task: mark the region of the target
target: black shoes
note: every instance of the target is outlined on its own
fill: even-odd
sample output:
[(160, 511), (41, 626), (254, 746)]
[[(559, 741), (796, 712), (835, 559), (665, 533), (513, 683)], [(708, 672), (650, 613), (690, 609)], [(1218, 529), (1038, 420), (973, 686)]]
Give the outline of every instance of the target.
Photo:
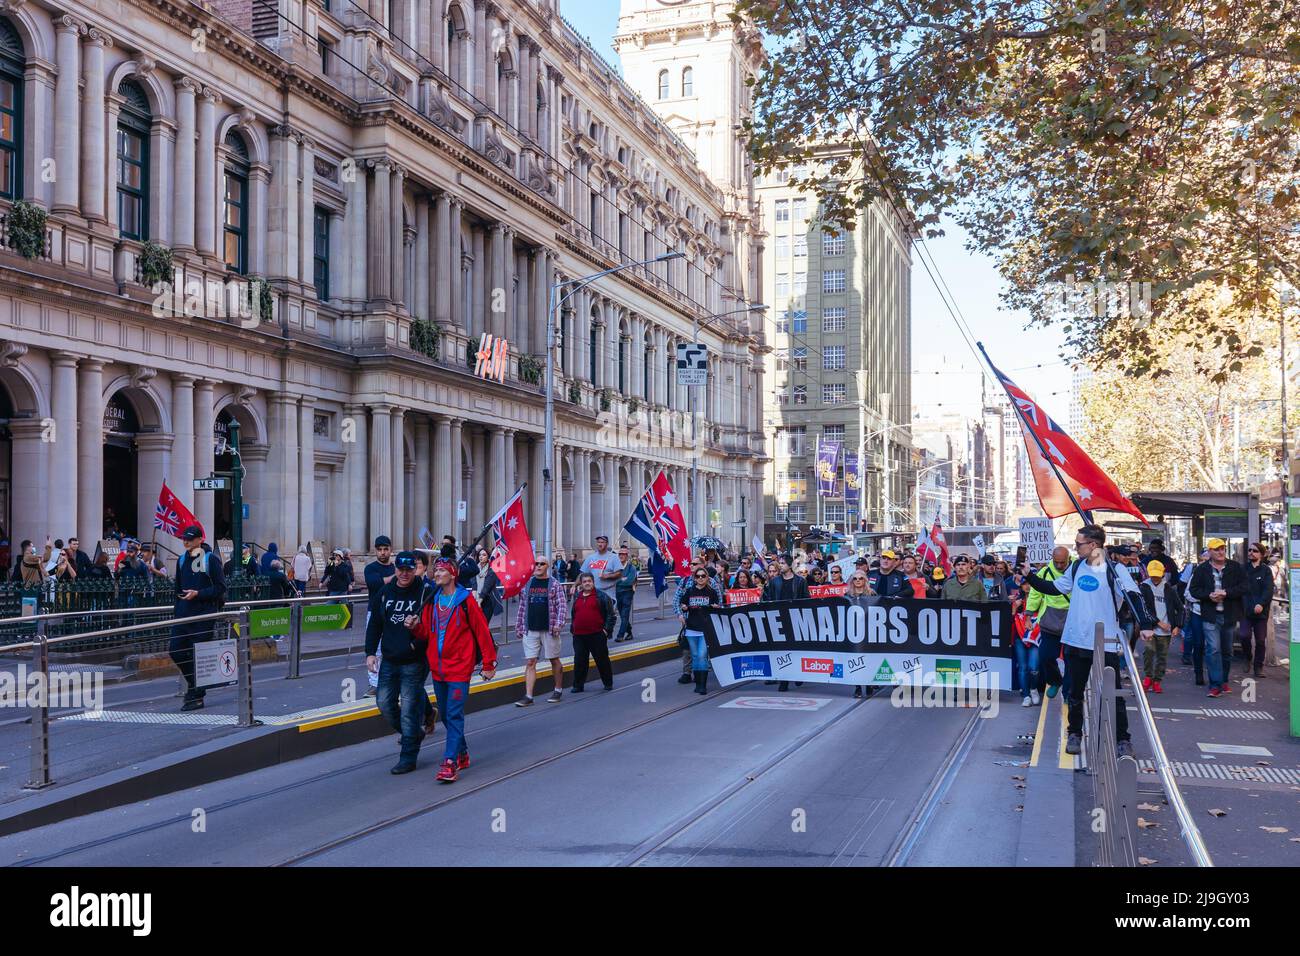
[(692, 674), (684, 671), (677, 682), (684, 685), (692, 682), (693, 678)]
[(390, 769), (390, 774), (396, 775), (400, 775), (412, 772), (416, 769), (416, 763), (400, 761)]
[(203, 697), (192, 697), (185, 700), (180, 711), (187, 712), (203, 709), (205, 705)]
[(707, 688), (708, 670), (694, 672), (695, 680), (695, 687), (694, 692), (703, 695), (707, 694)]

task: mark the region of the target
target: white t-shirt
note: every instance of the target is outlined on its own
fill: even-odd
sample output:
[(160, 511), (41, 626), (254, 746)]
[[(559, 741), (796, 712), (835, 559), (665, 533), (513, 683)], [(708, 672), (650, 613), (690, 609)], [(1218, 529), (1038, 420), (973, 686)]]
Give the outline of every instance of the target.
[[(1082, 560), (1073, 565), (1052, 582), (1060, 592), (1070, 596), (1070, 605), (1062, 638), (1064, 644), (1089, 650), (1093, 650), (1095, 626), (1099, 620), (1103, 625), (1107, 652), (1119, 652), (1122, 635), (1116, 610), (1117, 603), (1124, 598), (1109, 585), (1106, 564), (1094, 567)], [(1140, 595), (1130, 575), (1118, 571), (1114, 576), (1116, 588), (1134, 594), (1139, 601)]]
[(580, 568), (581, 572), (590, 572), (594, 577), (597, 588), (613, 597), (618, 579), (602, 580), (601, 574), (622, 571), (623, 566), (617, 555), (610, 550), (603, 553), (593, 553), (585, 558)]
[(309, 579), (312, 568), (312, 561), (310, 556), (304, 553), (297, 553), (293, 560), (293, 567), (295, 580), (301, 582), (305, 582)]

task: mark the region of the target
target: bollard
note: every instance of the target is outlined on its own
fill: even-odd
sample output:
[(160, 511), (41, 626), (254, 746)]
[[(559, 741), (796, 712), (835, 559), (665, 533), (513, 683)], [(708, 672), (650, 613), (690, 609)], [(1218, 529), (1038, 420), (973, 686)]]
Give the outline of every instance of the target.
[(31, 720), (32, 728), (30, 778), (24, 789), (40, 789), (51, 785), (50, 760), (49, 678), (48, 667), (48, 645), (45, 633), (45, 621), (37, 620), (36, 645), (33, 650), (33, 665), (37, 673), (43, 675), (45, 691), (40, 707), (32, 708)]
[(238, 727), (251, 727), (261, 723), (253, 718), (253, 695), (250, 641), (249, 609), (245, 607), (240, 609), (240, 631), (237, 643), (238, 675)]
[(289, 671), (286, 679), (300, 679), (301, 641), (302, 605), (296, 603), (291, 606), (291, 622), (289, 657)]

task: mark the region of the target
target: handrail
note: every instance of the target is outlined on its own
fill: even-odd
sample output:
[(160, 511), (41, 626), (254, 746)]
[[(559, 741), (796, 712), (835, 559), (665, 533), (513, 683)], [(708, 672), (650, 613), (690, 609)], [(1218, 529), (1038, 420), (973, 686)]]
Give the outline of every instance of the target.
[(1139, 688), (1137, 675), (1142, 673), (1127, 640), (1121, 639), (1119, 643), (1123, 652), (1134, 691), (1133, 696), (1137, 704), (1138, 712), (1152, 746), (1154, 763), (1170, 803), (1180, 824), (1181, 835), (1198, 867), (1213, 867), (1214, 864), (1198, 828), (1175, 780), (1171, 766), (1158, 732), (1145, 692)]
[[(170, 613), (173, 609), (167, 604), (118, 608), (91, 609), (82, 611), (57, 612), (0, 619), (0, 626), (52, 620), (73, 617), (85, 617), (110, 614), (128, 615), (150, 612)], [(358, 592), (342, 595), (328, 595), (322, 594), (296, 598), (276, 598), (247, 601), (241, 600), (227, 600), (227, 604), (236, 604), (240, 606), (256, 607), (269, 605), (280, 606), (296, 603), (328, 602), (355, 598), (359, 600), (369, 597), (363, 593)]]

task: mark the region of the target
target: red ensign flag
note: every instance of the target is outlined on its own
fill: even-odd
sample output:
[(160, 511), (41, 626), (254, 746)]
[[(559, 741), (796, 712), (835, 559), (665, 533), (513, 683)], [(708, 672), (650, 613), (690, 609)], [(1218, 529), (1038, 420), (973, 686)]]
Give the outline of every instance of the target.
[(524, 520), (521, 487), (491, 521), (497, 541), (491, 566), (502, 583), (504, 596), (509, 599), (519, 593), (532, 575), (535, 561), (533, 546)]

